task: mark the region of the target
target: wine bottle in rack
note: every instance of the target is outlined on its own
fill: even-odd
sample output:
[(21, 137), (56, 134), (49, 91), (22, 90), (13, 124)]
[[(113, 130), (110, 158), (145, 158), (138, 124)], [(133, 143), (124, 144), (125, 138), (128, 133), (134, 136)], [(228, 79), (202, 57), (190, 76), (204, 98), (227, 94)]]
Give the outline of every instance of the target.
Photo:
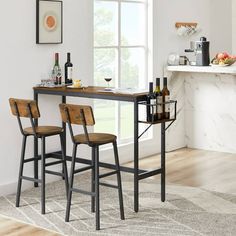
[(161, 120), (163, 115), (163, 100), (162, 93), (160, 87), (160, 78), (156, 78), (156, 87), (154, 91), (156, 99), (156, 112), (154, 116), (154, 120)]
[(153, 91), (153, 82), (150, 82), (149, 85), (149, 92), (147, 96), (147, 108), (146, 106), (147, 120), (149, 122), (153, 122), (154, 120), (155, 108), (155, 104), (156, 100), (155, 95)]
[(59, 63), (59, 53), (55, 53), (55, 63), (53, 68), (54, 80), (55, 85), (60, 85), (62, 82), (62, 74), (61, 69)]
[(72, 83), (73, 75), (73, 64), (71, 62), (71, 55), (68, 51), (67, 56), (67, 62), (65, 64), (65, 82), (66, 84), (70, 84)]
[(163, 104), (164, 102), (163, 107), (163, 119), (170, 119), (170, 104), (168, 103), (170, 100), (170, 91), (168, 90), (167, 83), (167, 77), (164, 77), (163, 80), (163, 88), (162, 90)]

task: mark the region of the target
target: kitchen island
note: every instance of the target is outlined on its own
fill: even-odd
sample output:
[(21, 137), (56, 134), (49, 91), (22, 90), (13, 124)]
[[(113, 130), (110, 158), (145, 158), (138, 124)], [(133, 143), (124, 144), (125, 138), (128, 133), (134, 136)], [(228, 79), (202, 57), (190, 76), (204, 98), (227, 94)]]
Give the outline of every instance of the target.
[[(189, 66), (168, 66), (167, 71), (169, 79), (169, 86), (173, 97), (178, 100), (178, 121), (174, 131), (174, 127), (169, 131), (173, 134), (168, 135), (168, 142), (172, 147), (174, 141), (184, 143), (187, 147), (203, 149), (225, 152), (236, 153), (236, 66), (232, 65), (232, 66), (221, 67), (209, 66), (205, 67)], [(175, 139), (177, 135), (179, 138)]]

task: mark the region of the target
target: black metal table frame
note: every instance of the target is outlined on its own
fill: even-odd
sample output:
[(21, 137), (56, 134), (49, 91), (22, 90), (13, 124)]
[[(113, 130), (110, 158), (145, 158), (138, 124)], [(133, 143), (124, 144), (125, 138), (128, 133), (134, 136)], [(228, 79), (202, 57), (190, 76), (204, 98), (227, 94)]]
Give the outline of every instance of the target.
[[(137, 212), (139, 211), (139, 181), (146, 178), (159, 174), (161, 174), (161, 201), (164, 202), (165, 200), (165, 143), (165, 130), (166, 132), (165, 123), (166, 121), (161, 122), (161, 167), (155, 170), (149, 171), (139, 169), (139, 139), (144, 132), (139, 136), (139, 102), (144, 101), (147, 97), (143, 95), (137, 96), (118, 96), (120, 95), (106, 93), (98, 94), (68, 91), (51, 90), (34, 88), (34, 99), (38, 104), (38, 95), (41, 94), (62, 96), (62, 103), (66, 103), (66, 98), (67, 96), (87, 98), (113, 100), (117, 101), (132, 102), (134, 105), (134, 143), (133, 149), (134, 147), (134, 166), (133, 168), (121, 166), (121, 171), (132, 173), (134, 174), (134, 211)], [(38, 180), (38, 162), (39, 158), (38, 151), (38, 140), (34, 138), (34, 178)], [(77, 157), (76, 162), (87, 164), (91, 164), (91, 161), (87, 159)], [(115, 169), (114, 165), (109, 163), (99, 162), (101, 167), (113, 168)], [(60, 151), (57, 152), (49, 153), (45, 156), (52, 156), (56, 158), (60, 159)], [(66, 142), (66, 123), (61, 123), (65, 131), (64, 133), (65, 137), (64, 138), (65, 142)], [(71, 156), (66, 156), (67, 160), (71, 162)], [(35, 119), (35, 125), (38, 125), (38, 121), (39, 120)], [(37, 187), (38, 183), (34, 182), (34, 186)], [(65, 148), (67, 143), (64, 142)]]

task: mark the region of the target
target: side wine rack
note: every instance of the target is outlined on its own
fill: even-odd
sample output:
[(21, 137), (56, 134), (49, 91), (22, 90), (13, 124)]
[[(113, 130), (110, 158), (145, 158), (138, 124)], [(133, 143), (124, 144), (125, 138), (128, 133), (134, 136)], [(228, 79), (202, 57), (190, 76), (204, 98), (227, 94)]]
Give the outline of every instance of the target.
[[(177, 106), (177, 101), (175, 100), (169, 100), (171, 101), (161, 103), (149, 104), (148, 105), (146, 101), (139, 102), (141, 103), (138, 104), (145, 107), (146, 115), (142, 120), (139, 120), (140, 123), (155, 124), (167, 122), (174, 121), (176, 120)], [(168, 119), (160, 119), (156, 120), (155, 117), (155, 115), (157, 108), (158, 105), (162, 106), (169, 105), (170, 107), (170, 118)], [(150, 121), (147, 120), (147, 115), (148, 117), (147, 110), (150, 110), (150, 115), (149, 113), (150, 119)], [(146, 108), (149, 107), (149, 109)]]
[[(142, 111), (142, 108), (146, 111), (143, 113), (144, 117), (137, 122), (141, 123), (148, 124), (150, 125), (139, 135), (139, 139), (152, 125), (165, 123), (170, 122), (166, 128), (165, 126), (165, 130), (166, 130), (173, 124), (176, 119), (177, 113), (177, 101), (175, 100), (169, 100), (171, 101), (161, 103), (149, 104), (145, 101), (139, 102), (139, 105)], [(168, 119), (163, 119), (155, 120), (155, 116), (156, 110), (158, 105), (165, 106), (165, 105), (169, 105), (170, 109), (170, 118)], [(151, 111), (150, 112), (149, 116), (150, 116), (149, 122), (147, 119), (147, 115), (148, 117), (147, 110)], [(150, 109), (147, 109), (148, 108)]]

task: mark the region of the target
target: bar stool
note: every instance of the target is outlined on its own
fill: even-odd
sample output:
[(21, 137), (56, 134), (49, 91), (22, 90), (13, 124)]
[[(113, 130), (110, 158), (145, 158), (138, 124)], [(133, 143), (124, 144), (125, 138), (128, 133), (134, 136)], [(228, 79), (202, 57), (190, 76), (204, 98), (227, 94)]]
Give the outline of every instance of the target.
[[(96, 207), (96, 230), (100, 230), (100, 212), (99, 189), (99, 184), (108, 187), (117, 188), (119, 197), (120, 213), (120, 217), (123, 221), (125, 219), (124, 214), (123, 200), (121, 180), (118, 152), (117, 147), (116, 136), (111, 134), (101, 133), (88, 133), (87, 126), (93, 126), (95, 122), (92, 109), (90, 106), (75, 105), (69, 104), (59, 104), (62, 120), (62, 121), (67, 123), (69, 128), (70, 133), (73, 144), (73, 150), (71, 168), (69, 188), (69, 192), (67, 202), (66, 214), (65, 221), (68, 222), (70, 213), (71, 204), (72, 192), (76, 192), (89, 195), (91, 196), (91, 211), (95, 213), (95, 205)], [(115, 161), (115, 170), (104, 174), (99, 175), (99, 146), (109, 143), (112, 143), (113, 145)], [(75, 162), (76, 160), (77, 146), (81, 144), (89, 145), (92, 149), (92, 166), (82, 168), (78, 170), (75, 170)], [(81, 172), (89, 169), (90, 168), (92, 169), (91, 182), (91, 192), (76, 188), (73, 188), (74, 176), (75, 173)], [(98, 179), (113, 175), (115, 174), (117, 175), (117, 185), (114, 185), (106, 183), (101, 183)], [(74, 136), (72, 124), (79, 125), (83, 125), (84, 134), (79, 134)]]
[[(55, 175), (59, 175), (65, 179), (66, 193), (68, 196), (68, 181), (67, 166), (64, 152), (63, 141), (63, 130), (61, 127), (53, 126), (35, 126), (34, 119), (38, 119), (40, 116), (40, 114), (36, 101), (30, 100), (10, 98), (9, 101), (11, 109), (12, 114), (17, 117), (18, 122), (20, 130), (23, 136), (20, 164), (18, 182), (16, 200), (16, 207), (19, 207), (21, 190), (22, 180), (26, 180), (39, 183), (41, 184), (41, 213), (45, 215), (45, 173)], [(25, 155), (26, 141), (28, 136), (33, 136), (38, 139), (41, 139), (41, 174), (41, 179), (37, 179), (29, 177), (23, 175), (24, 164), (30, 162), (37, 160), (40, 160), (39, 156), (33, 158), (25, 159)], [(51, 136), (55, 135), (59, 135), (61, 144), (62, 154), (62, 160), (46, 163), (45, 144), (45, 138)], [(46, 169), (47, 166), (57, 165), (58, 164), (62, 164), (63, 169), (63, 173), (47, 170)], [(21, 121), (21, 117), (30, 119), (31, 127), (24, 128)]]

